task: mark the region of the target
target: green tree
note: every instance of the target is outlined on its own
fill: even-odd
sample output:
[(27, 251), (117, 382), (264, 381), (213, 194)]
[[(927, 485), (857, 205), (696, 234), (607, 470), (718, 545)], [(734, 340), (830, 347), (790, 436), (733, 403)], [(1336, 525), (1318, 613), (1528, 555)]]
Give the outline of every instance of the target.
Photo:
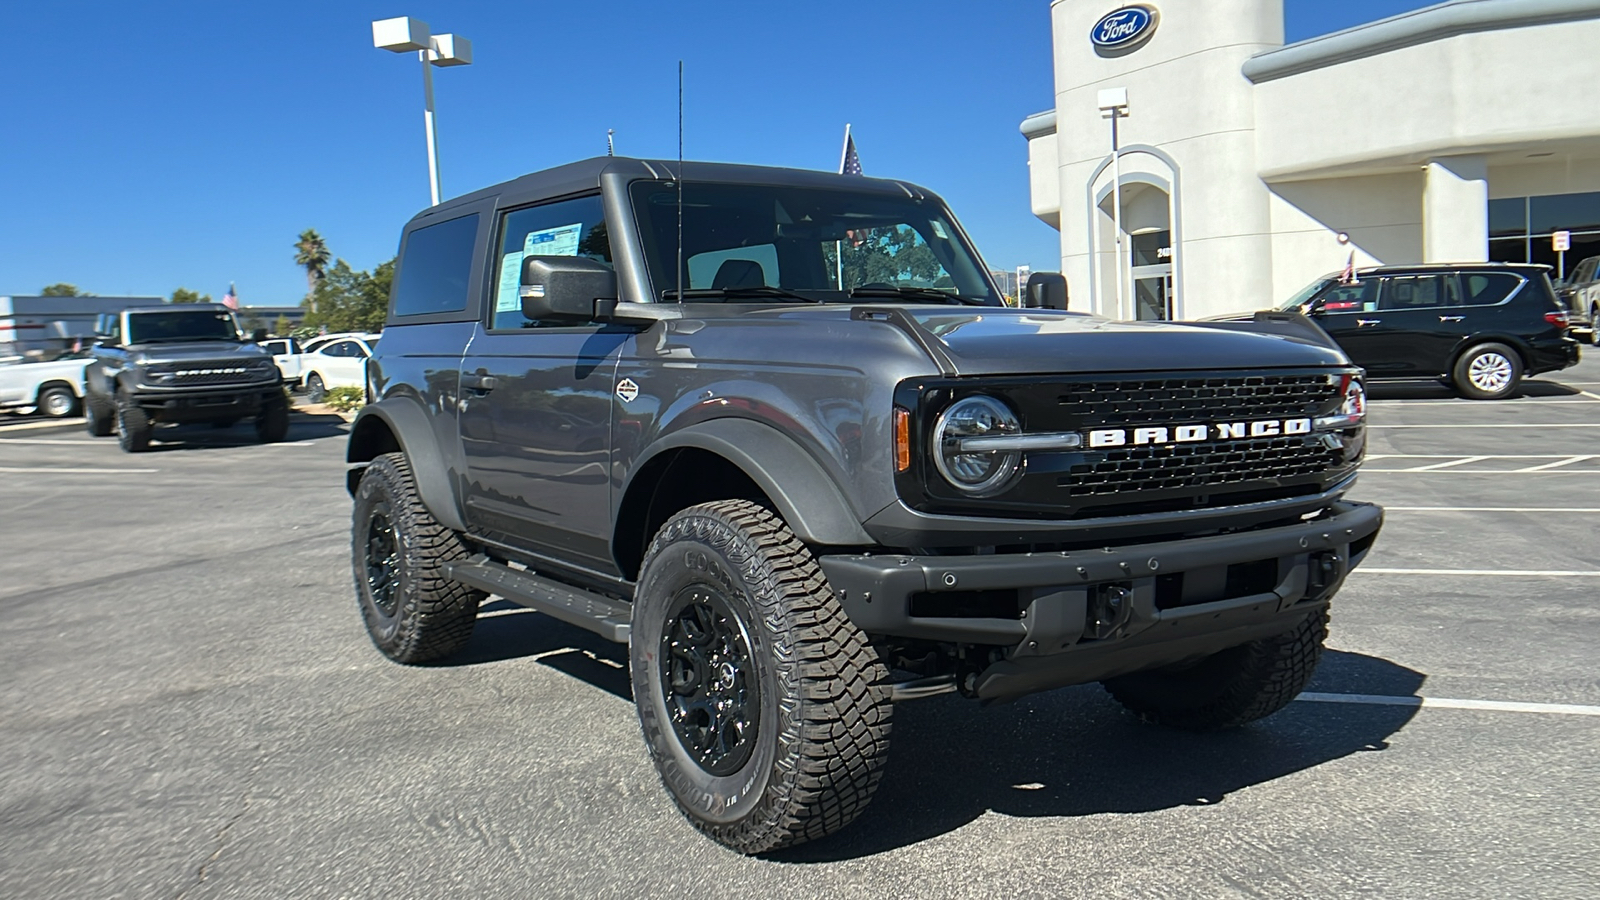
[(76, 285), (68, 283), (57, 283), (44, 287), (41, 291), (41, 296), (58, 297), (73, 297), (94, 296), (86, 292), (80, 290)]
[(324, 239), (315, 229), (307, 229), (300, 234), (298, 241), (294, 244), (295, 254), (295, 264), (305, 269), (307, 278), (308, 288), (307, 298), (315, 301), (315, 294), (318, 286), (327, 273), (327, 268), (331, 255)]
[(173, 291), (170, 297), (170, 302), (175, 304), (208, 303), (212, 302), (212, 298), (209, 294), (203, 295), (185, 288), (179, 287)]
[[(898, 285), (916, 283), (943, 289), (954, 289), (947, 276), (942, 276), (942, 268), (932, 250), (910, 226), (902, 225), (853, 230), (840, 245), (843, 255), (844, 290), (868, 284)], [(831, 271), (835, 263), (834, 244), (825, 244), (824, 249), (825, 262)]]
[(291, 324), (289, 318), (285, 315), (280, 314), (274, 321), (272, 332), (275, 336), (287, 336), (291, 329)]
[(324, 325), (330, 331), (376, 331), (382, 328), (387, 312), (387, 304), (394, 271), (394, 259), (381, 264), (370, 273), (353, 269), (344, 259), (339, 259), (326, 272), (304, 305), (308, 310), (303, 326), (313, 329)]

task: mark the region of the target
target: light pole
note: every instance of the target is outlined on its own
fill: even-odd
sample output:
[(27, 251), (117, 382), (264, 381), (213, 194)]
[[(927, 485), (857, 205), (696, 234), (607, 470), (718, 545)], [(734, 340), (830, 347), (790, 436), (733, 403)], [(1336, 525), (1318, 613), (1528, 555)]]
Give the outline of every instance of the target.
[(1128, 97), (1126, 88), (1101, 89), (1098, 93), (1098, 105), (1103, 117), (1110, 119), (1113, 162), (1113, 219), (1115, 247), (1115, 265), (1117, 316), (1122, 317), (1124, 313), (1123, 234), (1121, 223), (1120, 152), (1118, 120), (1128, 114)]
[(372, 21), (373, 42), (375, 47), (398, 53), (416, 51), (422, 64), (425, 100), (425, 125), (432, 205), (437, 205), (441, 199), (441, 184), (439, 168), (431, 66), (464, 66), (472, 63), (471, 41), (463, 37), (451, 34), (431, 35), (427, 23), (408, 17)]

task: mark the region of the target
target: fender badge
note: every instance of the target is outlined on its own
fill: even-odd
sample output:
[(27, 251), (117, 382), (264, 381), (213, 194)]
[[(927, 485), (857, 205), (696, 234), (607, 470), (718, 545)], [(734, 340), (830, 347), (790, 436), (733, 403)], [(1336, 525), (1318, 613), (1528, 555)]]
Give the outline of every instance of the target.
[(624, 402), (631, 402), (636, 399), (639, 394), (639, 387), (631, 378), (625, 378), (617, 384), (615, 391), (616, 395)]

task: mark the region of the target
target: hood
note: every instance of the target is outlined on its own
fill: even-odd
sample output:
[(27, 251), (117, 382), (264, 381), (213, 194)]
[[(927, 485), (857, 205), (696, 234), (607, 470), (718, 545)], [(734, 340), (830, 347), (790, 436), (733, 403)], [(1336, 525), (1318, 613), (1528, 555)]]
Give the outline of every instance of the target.
[(221, 341), (191, 341), (140, 345), (130, 348), (131, 362), (142, 363), (183, 362), (201, 360), (216, 360), (237, 363), (272, 357), (256, 344)]
[[(960, 375), (1124, 372), (1163, 370), (1208, 370), (1348, 365), (1348, 359), (1334, 347), (1297, 337), (1157, 322), (1119, 322), (1077, 313), (1007, 308), (968, 308), (905, 306), (883, 306), (902, 309), (944, 346)], [(850, 307), (835, 306), (785, 311), (787, 316), (815, 315), (848, 320)], [(850, 322), (855, 328), (899, 328), (882, 320)]]

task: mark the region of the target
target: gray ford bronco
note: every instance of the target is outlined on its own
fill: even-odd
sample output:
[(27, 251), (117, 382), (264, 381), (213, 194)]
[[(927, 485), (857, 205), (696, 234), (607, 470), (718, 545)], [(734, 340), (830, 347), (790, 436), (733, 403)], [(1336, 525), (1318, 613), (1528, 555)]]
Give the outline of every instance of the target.
[(116, 433), (124, 452), (146, 451), (157, 423), (207, 423), (226, 428), (242, 418), (252, 418), (259, 439), (266, 443), (284, 440), (288, 427), (288, 402), (273, 357), (241, 332), (231, 309), (216, 303), (129, 309), (100, 317), (96, 329), (98, 338), (85, 373), (84, 403), (88, 433), (98, 437)]
[(904, 182), (771, 168), (599, 158), (525, 176), (424, 210), (405, 227), (385, 337), (370, 366), (370, 402), (353, 423), (348, 450), (355, 588), (369, 636), (390, 659), (414, 664), (456, 652), (470, 637), (479, 605), (490, 593), (628, 645), (633, 693), (646, 745), (667, 791), (694, 826), (731, 849), (757, 854), (836, 832), (866, 808), (885, 764), (894, 702), (949, 691), (988, 702), (1094, 681), (1143, 720), (1193, 730), (1235, 727), (1278, 711), (1305, 686), (1322, 651), (1330, 599), (1371, 547), (1383, 519), (1378, 506), (1347, 501), (1364, 448), (1362, 375), (1316, 326), (1290, 314), (1202, 326), (1114, 322), (1067, 311), (1060, 276), (1034, 276), (1027, 308), (1007, 308), (966, 236), (938, 195)]

